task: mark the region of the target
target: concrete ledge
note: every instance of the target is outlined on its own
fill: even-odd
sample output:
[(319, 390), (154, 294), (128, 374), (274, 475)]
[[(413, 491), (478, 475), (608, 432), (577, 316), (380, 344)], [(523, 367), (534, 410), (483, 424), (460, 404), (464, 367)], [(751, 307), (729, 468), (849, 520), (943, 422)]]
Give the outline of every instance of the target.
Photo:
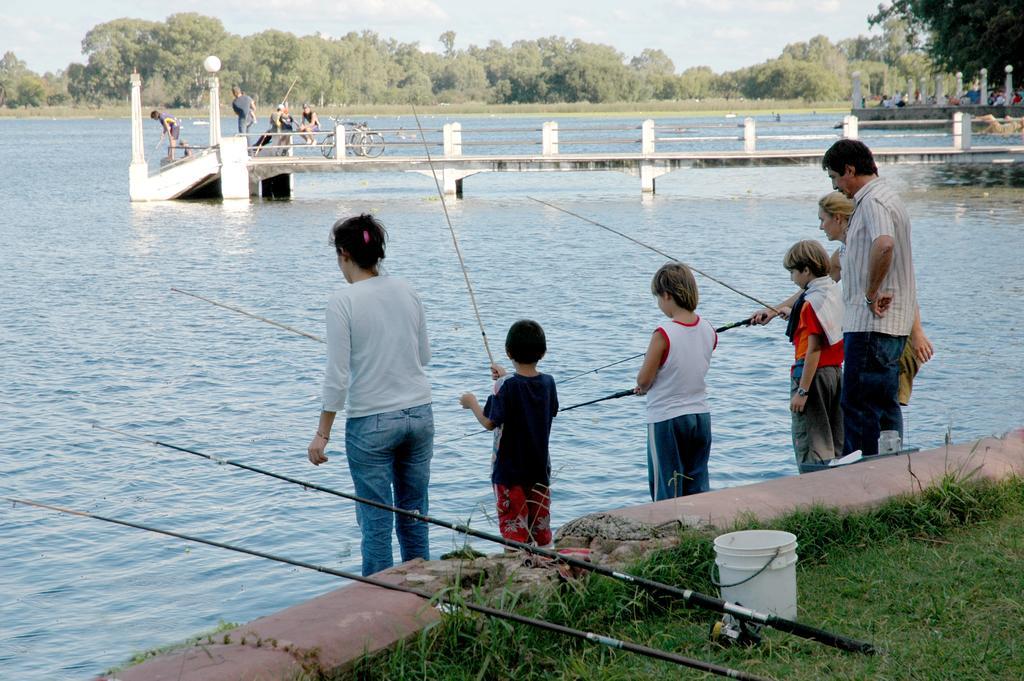
[[(230, 632), (227, 644), (222, 633), (212, 643), (162, 656), (122, 671), (107, 681), (275, 681), (288, 678), (301, 670), (348, 668), (365, 653), (380, 651), (408, 638), (439, 619), (439, 614), (422, 598), (357, 583), (257, 620)], [(1001, 438), (987, 438), (975, 443), (871, 460), (845, 467), (612, 511), (607, 514), (627, 521), (629, 531), (650, 526), (650, 538), (621, 541), (607, 537), (591, 539), (591, 554), (596, 563), (621, 564), (653, 548), (670, 545), (676, 540), (665, 535), (664, 528), (681, 525), (728, 528), (744, 513), (767, 519), (816, 504), (851, 511), (875, 506), (899, 494), (914, 493), (952, 471), (991, 481), (1024, 474), (1024, 428)], [(411, 561), (376, 577), (433, 593), (447, 585), (485, 584), (492, 589), (534, 590), (557, 579), (554, 569), (523, 567), (519, 557), (500, 555), (471, 561)]]
[(972, 443), (865, 461), (836, 469), (777, 479), (755, 484), (718, 490), (702, 494), (616, 510), (612, 514), (655, 526), (674, 521), (691, 526), (729, 527), (743, 514), (752, 514), (761, 519), (771, 519), (799, 509), (819, 505), (851, 511), (873, 507), (897, 495), (914, 493), (940, 479), (948, 472), (959, 472), (990, 480), (998, 480), (1014, 475), (1024, 475), (1024, 429), (1013, 431), (1002, 438), (988, 438)]

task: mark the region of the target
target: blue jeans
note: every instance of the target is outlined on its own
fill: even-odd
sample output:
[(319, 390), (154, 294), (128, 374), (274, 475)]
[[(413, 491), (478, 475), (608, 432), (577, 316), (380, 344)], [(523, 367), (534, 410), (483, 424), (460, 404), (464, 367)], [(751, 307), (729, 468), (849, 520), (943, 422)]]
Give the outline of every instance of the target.
[(879, 433), (883, 430), (897, 430), (903, 436), (902, 414), (898, 400), (899, 361), (907, 338), (874, 332), (844, 333), (844, 369), (841, 398), (844, 429), (844, 455), (860, 449), (865, 456), (877, 455)]
[(711, 441), (710, 413), (681, 415), (661, 422), (648, 424), (648, 461), (649, 487), (652, 500), (657, 501), (706, 491), (710, 489), (708, 469)]
[[(345, 438), (346, 453), (356, 495), (379, 502), (426, 515), (428, 511), (428, 488), (433, 447), (434, 425), (431, 404), (427, 404), (407, 409), (347, 419)], [(396, 527), (402, 562), (419, 557), (429, 559), (428, 525), (424, 522), (366, 505), (356, 503), (357, 521), (361, 529), (362, 574), (366, 576), (392, 567), (394, 563), (392, 548), (392, 528)]]

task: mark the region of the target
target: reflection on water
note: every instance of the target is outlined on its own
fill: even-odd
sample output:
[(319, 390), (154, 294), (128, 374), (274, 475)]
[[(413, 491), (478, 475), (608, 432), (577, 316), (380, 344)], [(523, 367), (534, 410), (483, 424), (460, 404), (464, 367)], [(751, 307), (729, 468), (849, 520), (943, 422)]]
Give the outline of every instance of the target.
[[(430, 369), (439, 443), (475, 429), (475, 421), (456, 402), (461, 391), (488, 389), (487, 362), (432, 179), (410, 173), (301, 175), (292, 201), (128, 203), (127, 194), (128, 125), (114, 121), (7, 121), (0, 129), (0, 163), (8, 172), (0, 250), (0, 402), (0, 490), (350, 570), (358, 567), (358, 533), (352, 504), (91, 428), (91, 421), (346, 490), (350, 489), (344, 456), (338, 450), (321, 470), (307, 465), (304, 452), (318, 412), (323, 345), (171, 291), (176, 286), (321, 335), (326, 295), (343, 283), (326, 236), (336, 217), (362, 211), (379, 213), (391, 232), (386, 270), (409, 280), (425, 300), (434, 356)], [(550, 348), (540, 367), (559, 379), (641, 352), (660, 317), (648, 285), (662, 258), (606, 231), (530, 200), (533, 195), (636, 237), (760, 299), (781, 300), (792, 291), (780, 259), (797, 239), (819, 237), (815, 205), (829, 185), (819, 167), (682, 170), (658, 178), (656, 196), (641, 196), (638, 178), (614, 173), (485, 173), (466, 179), (466, 200), (447, 203), (491, 339), (501, 339), (512, 320), (534, 317), (546, 328)], [(7, 506), (0, 511), (0, 592), (6, 596), (0, 655), (5, 677), (29, 681), (78, 679), (123, 661), (132, 652), (183, 638), (224, 621), (246, 621), (340, 585), (324, 576), (75, 518)], [(905, 194), (914, 223), (915, 257), (925, 327), (938, 350), (917, 381), (908, 414), (908, 443), (926, 448), (940, 444), (948, 427), (959, 441), (1024, 425), (1024, 349), (1019, 342), (1024, 305), (1022, 169), (1011, 167), (882, 167)], [(708, 379), (713, 422), (712, 486), (723, 488), (795, 473), (789, 433), (787, 369), (792, 352), (779, 326), (723, 332)], [(643, 400), (626, 398), (559, 415), (552, 436), (554, 522), (647, 500)], [(488, 479), (489, 439), (475, 436), (436, 446), (431, 487), (431, 513), (496, 532)], [(572, 382), (559, 389), (564, 405), (587, 400), (631, 386), (639, 363), (633, 360)], [(702, 277), (700, 313), (718, 326), (748, 316), (755, 304)], [(459, 536), (433, 528), (432, 551), (438, 555), (462, 542)], [(38, 149), (37, 163), (25, 164), (19, 144)], [(99, 178), (96, 168), (126, 169)], [(562, 119), (563, 127), (595, 123)]]

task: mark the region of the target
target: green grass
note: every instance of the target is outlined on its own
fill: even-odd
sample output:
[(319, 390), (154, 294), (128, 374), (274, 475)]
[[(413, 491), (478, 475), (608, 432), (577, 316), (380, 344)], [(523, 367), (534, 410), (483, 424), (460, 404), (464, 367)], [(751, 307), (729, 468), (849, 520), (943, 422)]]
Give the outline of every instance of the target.
[(221, 620), (215, 628), (179, 642), (135, 653), (121, 666), (107, 671), (104, 675), (113, 675), (128, 667), (140, 664), (152, 658), (182, 649), (204, 644), (227, 643), (231, 641), (231, 632), (237, 628), (239, 624)]
[[(545, 115), (554, 117), (565, 116), (636, 117), (641, 116), (710, 116), (734, 113), (738, 116), (767, 112), (784, 114), (819, 113), (848, 113), (850, 108), (846, 102), (807, 102), (800, 100), (741, 100), (710, 99), (699, 101), (650, 101), (646, 102), (531, 104), (491, 104), (472, 102), (447, 105), (425, 105), (416, 107), (417, 113), (429, 115), (499, 115), (504, 117)], [(33, 118), (112, 119), (130, 117), (130, 107), (127, 103), (97, 106), (60, 106), (10, 109), (0, 107), (0, 118)], [(407, 104), (378, 104), (374, 105), (330, 106), (316, 107), (321, 117), (328, 115), (352, 117), (379, 115), (388, 116), (411, 115), (412, 107)], [(208, 110), (204, 107), (196, 109), (173, 109), (177, 114), (187, 118), (207, 118)], [(271, 107), (260, 106), (260, 116), (263, 123)], [(222, 100), (222, 108), (226, 116), (231, 115), (227, 100)], [(144, 113), (155, 107), (143, 106)]]
[[(763, 643), (755, 647), (723, 647), (708, 640), (709, 626), (719, 615), (664, 602), (614, 580), (592, 576), (539, 598), (534, 595), (518, 604), (517, 612), (778, 679), (949, 679), (1014, 678), (1024, 666), (1021, 626), (1024, 615), (1024, 480), (979, 484), (951, 476), (919, 495), (895, 499), (877, 509), (852, 515), (821, 508), (796, 513), (772, 523), (743, 522), (739, 527), (770, 527), (795, 532), (800, 543), (798, 572), (800, 621), (856, 638), (870, 641), (888, 652), (875, 656), (846, 653), (773, 630), (765, 630)], [(359, 662), (354, 670), (335, 679), (384, 680), (593, 679), (597, 681), (680, 677), (671, 665), (574, 639), (459, 611), (394, 650)], [(714, 595), (709, 575), (713, 554), (709, 535), (689, 530), (678, 547), (651, 555), (630, 571), (658, 580)], [(700, 678), (699, 672), (686, 671), (681, 678)]]

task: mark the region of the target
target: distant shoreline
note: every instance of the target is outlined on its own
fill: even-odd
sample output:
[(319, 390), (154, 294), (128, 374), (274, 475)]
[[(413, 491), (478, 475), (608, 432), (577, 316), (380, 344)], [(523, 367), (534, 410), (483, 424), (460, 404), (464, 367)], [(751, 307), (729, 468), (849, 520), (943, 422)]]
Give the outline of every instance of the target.
[[(775, 113), (787, 115), (815, 113), (848, 113), (850, 109), (848, 102), (804, 102), (800, 100), (737, 100), (711, 99), (702, 101), (668, 101), (607, 103), (507, 104), (464, 103), (460, 104), (416, 106), (416, 111), (423, 115), (499, 115), (508, 117), (525, 116), (571, 116), (636, 117), (640, 115), (654, 117), (677, 116), (712, 116), (733, 113), (737, 115)], [(30, 108), (0, 109), (0, 119), (67, 119), (71, 120), (126, 119), (130, 118), (130, 105), (126, 104), (96, 107), (60, 106)], [(382, 104), (314, 107), (321, 115), (368, 116), (403, 116), (412, 114), (412, 105)], [(160, 108), (173, 111), (184, 118), (207, 118), (207, 108), (171, 108), (146, 105), (142, 109)], [(271, 112), (270, 106), (258, 107), (258, 116), (264, 120)], [(234, 115), (225, 100), (221, 108), (223, 117), (228, 118)]]

